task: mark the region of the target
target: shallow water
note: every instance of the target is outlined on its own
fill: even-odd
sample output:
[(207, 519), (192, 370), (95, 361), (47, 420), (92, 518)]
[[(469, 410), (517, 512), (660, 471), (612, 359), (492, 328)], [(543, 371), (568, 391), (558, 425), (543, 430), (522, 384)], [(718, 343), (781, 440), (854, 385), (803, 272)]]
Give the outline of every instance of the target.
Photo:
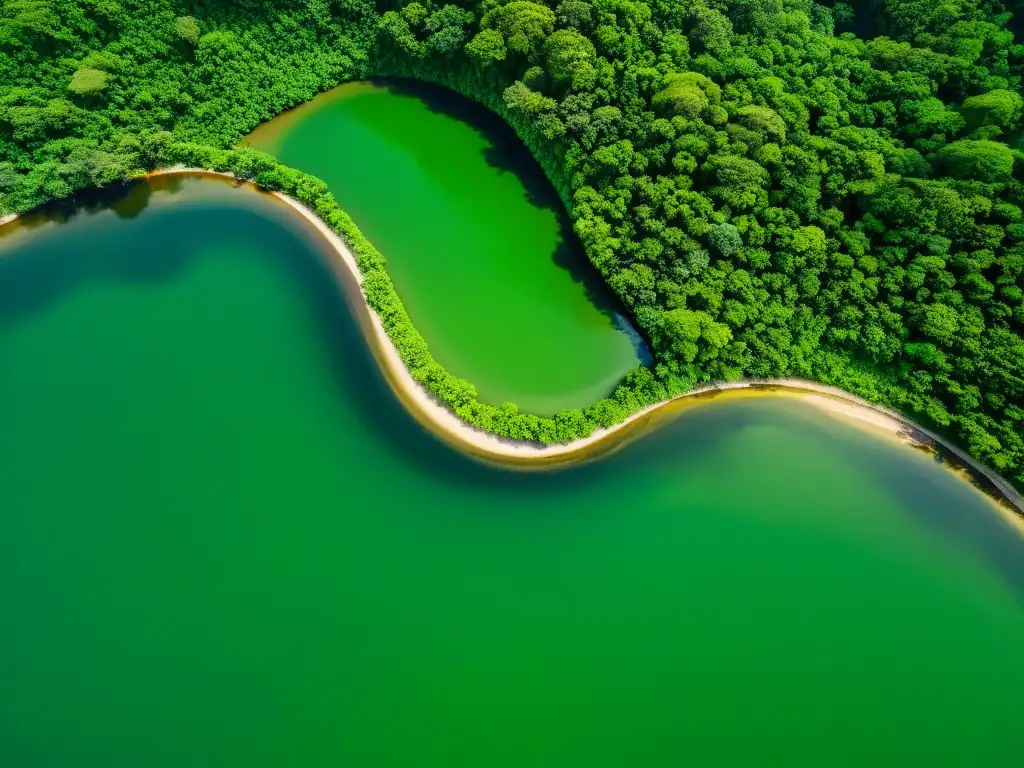
[(325, 180), (343, 208), (384, 255), (397, 290), (437, 360), (455, 374), (474, 383), (485, 403), (515, 402), (523, 410), (548, 416), (565, 407), (583, 407), (608, 394), (647, 350), (620, 313), (621, 308), (587, 260), (556, 195), (537, 164), (508, 127), (488, 111), (449, 91), (410, 82), (381, 81), (345, 84), (265, 124), (247, 137), (247, 142)]
[(446, 449), (405, 414), (385, 385), (343, 300), (317, 257), (321, 245), (303, 223), (270, 197), (215, 181), (159, 179), (151, 196), (141, 186), (113, 212), (100, 208), (61, 224), (0, 230), (0, 766), (399, 766), (846, 765), (1013, 766), (1024, 759), (1018, 704), (1024, 685), (1024, 541), (977, 491), (924, 455), (844, 424), (788, 398), (743, 399), (702, 405), (603, 461), (553, 473), (521, 474), (490, 469)]

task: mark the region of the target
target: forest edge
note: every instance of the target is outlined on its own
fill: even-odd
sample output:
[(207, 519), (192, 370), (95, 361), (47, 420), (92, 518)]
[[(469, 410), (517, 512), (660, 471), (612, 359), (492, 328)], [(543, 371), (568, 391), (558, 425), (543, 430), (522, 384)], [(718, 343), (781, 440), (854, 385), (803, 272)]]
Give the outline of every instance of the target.
[[(788, 395), (844, 421), (879, 432), (930, 452), (993, 499), (1007, 521), (1024, 534), (1024, 498), (1008, 481), (941, 436), (895, 412), (834, 387), (807, 380), (791, 378), (721, 382), (701, 386), (640, 409), (614, 425), (599, 427), (587, 436), (567, 442), (548, 444), (502, 437), (465, 421), (413, 376), (381, 318), (368, 299), (364, 286), (365, 275), (348, 243), (308, 206), (284, 192), (267, 189), (255, 182), (228, 172), (195, 167), (175, 166), (146, 173), (143, 178), (179, 174), (216, 178), (250, 187), (276, 198), (294, 211), (332, 247), (327, 264), (354, 311), (372, 353), (395, 395), (420, 424), (449, 446), (476, 459), (500, 467), (522, 470), (545, 470), (606, 456), (668, 421), (690, 407), (726, 397)], [(12, 214), (0, 220), (0, 226), (17, 218)]]

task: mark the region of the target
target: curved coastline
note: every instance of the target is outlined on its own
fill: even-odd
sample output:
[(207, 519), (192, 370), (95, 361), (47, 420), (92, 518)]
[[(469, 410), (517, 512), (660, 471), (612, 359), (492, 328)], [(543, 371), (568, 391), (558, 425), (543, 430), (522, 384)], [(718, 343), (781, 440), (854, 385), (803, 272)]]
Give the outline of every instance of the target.
[[(545, 470), (592, 460), (614, 452), (691, 407), (717, 399), (769, 395), (794, 397), (840, 419), (939, 454), (951, 468), (959, 471), (993, 499), (1011, 524), (1024, 534), (1024, 497), (1006, 480), (940, 436), (897, 413), (839, 389), (811, 381), (790, 378), (726, 382), (704, 386), (640, 410), (613, 427), (596, 429), (590, 436), (568, 443), (548, 445), (505, 439), (468, 424), (434, 398), (409, 372), (378, 316), (366, 302), (362, 289), (363, 277), (355, 257), (342, 238), (304, 204), (282, 193), (266, 190), (253, 182), (227, 173), (199, 168), (173, 167), (146, 173), (143, 178), (179, 174), (217, 178), (235, 184), (244, 184), (279, 200), (293, 210), (329, 245), (332, 257), (325, 260), (356, 313), (371, 351), (396, 396), (421, 425), (452, 448), (481, 461), (501, 467), (522, 470)], [(0, 218), (0, 226), (18, 218), (15, 214)]]

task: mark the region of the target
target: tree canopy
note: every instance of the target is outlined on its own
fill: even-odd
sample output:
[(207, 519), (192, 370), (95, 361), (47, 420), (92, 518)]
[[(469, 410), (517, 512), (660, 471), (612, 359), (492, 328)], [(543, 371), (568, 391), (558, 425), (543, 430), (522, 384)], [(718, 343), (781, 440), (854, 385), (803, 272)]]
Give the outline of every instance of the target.
[[(905, 412), (950, 434), (983, 461), (1024, 485), (1024, 158), (1021, 154), (1023, 47), (1014, 41), (1012, 7), (989, 1), (670, 0), (460, 0), (450, 3), (396, 0), (228, 1), (0, 0), (0, 212), (21, 211), (84, 187), (122, 179), (167, 162), (170, 146), (188, 146), (193, 162), (212, 161), (255, 125), (343, 80), (374, 75), (403, 75), (447, 85), (501, 113), (532, 150), (565, 202), (590, 259), (621, 299), (655, 352), (655, 365), (636, 372), (610, 399), (552, 421), (479, 405), (469, 389), (427, 366), (421, 378), (464, 417), (505, 434), (543, 440), (568, 439), (700, 382), (793, 375), (825, 381)], [(243, 152), (233, 162), (263, 167)]]

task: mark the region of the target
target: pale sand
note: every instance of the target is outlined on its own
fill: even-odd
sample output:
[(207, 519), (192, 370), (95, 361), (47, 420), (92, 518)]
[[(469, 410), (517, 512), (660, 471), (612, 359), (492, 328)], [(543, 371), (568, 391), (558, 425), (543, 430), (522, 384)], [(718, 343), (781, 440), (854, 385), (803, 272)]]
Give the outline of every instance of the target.
[[(994, 496), (1004, 504), (997, 504), (1007, 520), (1024, 534), (1024, 499), (1006, 480), (939, 436), (892, 411), (873, 404), (834, 387), (799, 379), (746, 380), (705, 386), (644, 409), (609, 429), (600, 428), (588, 437), (565, 444), (543, 445), (501, 438), (467, 424), (440, 403), (409, 373), (376, 314), (367, 304), (361, 290), (362, 276), (355, 257), (344, 241), (313, 212), (294, 199), (277, 192), (269, 192), (305, 219), (331, 246), (332, 259), (329, 265), (350, 297), (356, 288), (364, 300), (353, 303), (371, 349), (395, 394), (424, 427), (455, 449), (490, 463), (524, 469), (542, 469), (590, 459), (612, 452), (673, 417), (684, 407), (724, 396), (761, 395), (775, 391), (793, 396), (835, 417), (921, 446), (930, 441), (944, 453), (955, 457), (979, 476), (987, 479), (997, 491)], [(168, 168), (147, 175), (188, 174), (224, 177), (245, 184), (231, 174), (190, 168)], [(1020, 514), (1015, 514), (1003, 505), (1015, 508)]]

